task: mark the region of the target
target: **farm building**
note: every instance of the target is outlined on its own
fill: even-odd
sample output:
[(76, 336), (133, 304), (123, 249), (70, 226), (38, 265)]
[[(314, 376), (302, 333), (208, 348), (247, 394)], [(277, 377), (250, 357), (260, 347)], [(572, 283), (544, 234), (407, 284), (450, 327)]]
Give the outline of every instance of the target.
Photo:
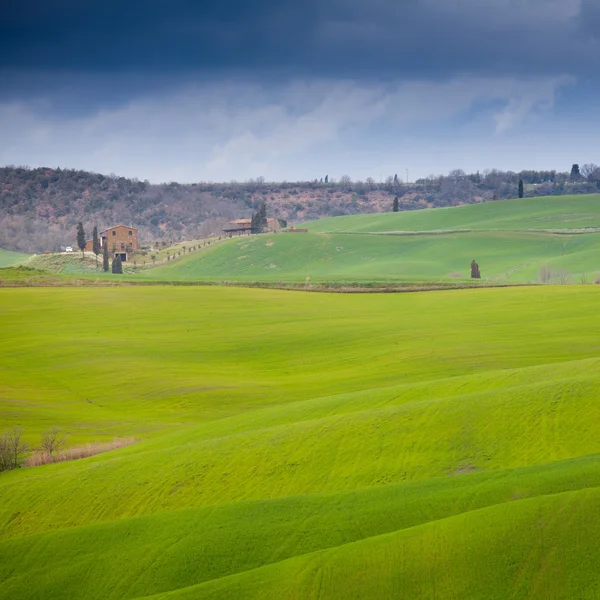
[[(230, 236), (239, 235), (250, 235), (252, 232), (252, 219), (248, 218), (249, 219), (238, 219), (228, 222), (226, 227), (222, 230), (225, 234)], [(280, 219), (274, 218), (268, 218), (265, 232), (272, 232), (280, 230), (281, 228), (285, 226)]]
[[(108, 244), (109, 252), (114, 256), (119, 255), (122, 261), (127, 261), (128, 253), (130, 254), (140, 249), (137, 239), (137, 228), (120, 224), (106, 229), (99, 234), (101, 248), (103, 248), (104, 244)], [(86, 240), (85, 251), (93, 252), (93, 240)]]
[(225, 228), (223, 228), (223, 232), (229, 236), (238, 235), (250, 235), (252, 231), (252, 219), (237, 219), (228, 222)]

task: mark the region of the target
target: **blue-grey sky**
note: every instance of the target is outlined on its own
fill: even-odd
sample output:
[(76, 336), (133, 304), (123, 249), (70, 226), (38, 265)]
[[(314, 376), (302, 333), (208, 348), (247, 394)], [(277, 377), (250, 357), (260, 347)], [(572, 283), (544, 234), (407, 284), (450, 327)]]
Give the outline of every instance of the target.
[(244, 180), (261, 175), (270, 180), (293, 180), (347, 174), (354, 178), (380, 178), (409, 169), (411, 179), (460, 167), (465, 170), (543, 168), (569, 169), (572, 163), (600, 162), (596, 140), (600, 121), (596, 107), (600, 89), (600, 2), (594, 0), (339, 0), (275, 1), (107, 0), (95, 4), (69, 0), (7, 0), (0, 26), (0, 164), (81, 168), (157, 181)]

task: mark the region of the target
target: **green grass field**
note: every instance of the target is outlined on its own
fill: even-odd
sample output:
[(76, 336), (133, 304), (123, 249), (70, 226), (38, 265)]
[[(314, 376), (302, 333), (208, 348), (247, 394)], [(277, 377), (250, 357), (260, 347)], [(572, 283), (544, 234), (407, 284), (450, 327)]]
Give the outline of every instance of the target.
[(134, 445), (87, 459), (0, 473), (0, 598), (6, 599), (403, 598), (596, 598), (600, 594), (598, 510), (600, 506), (600, 339), (600, 290), (595, 286), (549, 286), (403, 294), (344, 295), (212, 287), (149, 287), (0, 289), (0, 430), (20, 425), (33, 445), (42, 431), (56, 424), (69, 432), (70, 445), (132, 435), (141, 439)]
[(461, 230), (484, 231), (498, 230), (509, 231), (596, 229), (600, 228), (600, 194), (587, 195), (544, 197), (505, 200), (457, 207), (392, 213), (337, 217), (302, 224), (312, 232), (352, 232), (357, 233), (386, 232), (416, 232)]
[(0, 249), (0, 268), (8, 267), (22, 263), (29, 259), (29, 255), (21, 253), (4, 250)]
[(537, 283), (540, 269), (548, 264), (556, 274), (564, 270), (569, 281), (579, 284), (582, 274), (592, 283), (600, 272), (600, 234), (568, 235), (510, 232), (474, 233), (412, 236), (328, 234), (276, 234), (229, 240), (212, 249), (181, 259), (177, 264), (158, 267), (150, 272), (147, 277), (167, 281), (219, 281), (305, 282), (307, 277), (314, 283), (349, 282), (381, 282), (386, 283), (420, 281), (467, 281), (470, 275), (470, 263), (474, 259), (478, 260), (484, 280), (493, 283)]
[(311, 283), (378, 283), (467, 281), (470, 276), (470, 263), (474, 259), (479, 263), (484, 283), (538, 283), (541, 268), (550, 267), (554, 282), (594, 282), (600, 274), (600, 195), (586, 196), (508, 200), (454, 208), (330, 218), (306, 224), (310, 233), (286, 233), (236, 238), (152, 270), (145, 277), (166, 281), (305, 282), (308, 277)]

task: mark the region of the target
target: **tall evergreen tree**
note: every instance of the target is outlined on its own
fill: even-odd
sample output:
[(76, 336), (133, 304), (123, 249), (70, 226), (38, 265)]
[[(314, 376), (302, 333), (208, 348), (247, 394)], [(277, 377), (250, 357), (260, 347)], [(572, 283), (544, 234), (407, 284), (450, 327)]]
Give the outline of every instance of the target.
[(397, 196), (394, 198), (393, 205), (393, 212), (398, 212), (399, 210), (399, 200)]
[(100, 242), (99, 239), (98, 234), (98, 230), (97, 226), (94, 226), (92, 236), (93, 251), (96, 257), (96, 269), (98, 266), (98, 256), (101, 252)]
[(108, 248), (108, 244), (105, 242), (103, 246), (103, 268), (104, 272), (108, 272), (109, 270), (109, 259)]
[(85, 233), (82, 222), (78, 222), (77, 229), (77, 244), (79, 248), (82, 252), (82, 259), (84, 256), (84, 252), (86, 245)]
[(523, 179), (520, 179), (519, 181), (518, 196), (519, 198), (523, 198), (524, 196), (524, 184)]
[(324, 184), (325, 182), (327, 185), (328, 181), (328, 175), (326, 175), (324, 180)]
[(396, 173), (394, 176), (394, 184), (396, 184), (397, 186), (398, 182), (398, 176)]
[(259, 227), (261, 231), (261, 232), (265, 230), (267, 226), (267, 211), (266, 202), (263, 200), (261, 203), (259, 210)]
[(577, 179), (581, 176), (579, 164), (573, 164), (571, 171), (571, 179)]
[(122, 262), (120, 256), (121, 255), (117, 253), (113, 259), (112, 264), (112, 273), (115, 274), (122, 274)]

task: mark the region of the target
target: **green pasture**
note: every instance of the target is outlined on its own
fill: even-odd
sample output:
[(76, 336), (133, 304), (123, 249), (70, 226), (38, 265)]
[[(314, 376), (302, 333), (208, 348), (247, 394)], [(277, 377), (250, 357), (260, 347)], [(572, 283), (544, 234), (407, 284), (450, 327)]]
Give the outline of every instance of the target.
[(4, 250), (0, 248), (0, 268), (8, 267), (22, 263), (29, 259), (29, 255), (21, 253)]
[(592, 283), (600, 273), (600, 234), (571, 235), (516, 232), (470, 232), (406, 236), (355, 234), (274, 234), (239, 238), (226, 241), (215, 247), (182, 259), (175, 264), (158, 267), (142, 277), (168, 281), (182, 281), (289, 282), (304, 283), (308, 278), (311, 283), (419, 282), (464, 281), (470, 278), (470, 262), (477, 259), (485, 283), (538, 283), (540, 268), (548, 266), (553, 270), (555, 279), (560, 272), (565, 272), (569, 283), (580, 283), (582, 275)]
[(303, 224), (311, 232), (350, 232), (361, 233), (384, 232), (416, 232), (462, 230), (482, 231), (499, 230), (507, 231), (595, 229), (600, 228), (600, 194), (586, 195), (526, 198), (488, 202), (458, 207), (364, 215), (333, 217)]
[(305, 224), (310, 233), (284, 233), (236, 238), (154, 269), (139, 277), (167, 281), (202, 281), (324, 283), (348, 284), (418, 282), (458, 282), (469, 280), (471, 260), (478, 262), (484, 283), (539, 283), (541, 269), (551, 268), (553, 283), (594, 282), (600, 275), (600, 195), (536, 198), (499, 201), (453, 208), (329, 218)]
[(56, 424), (69, 433), (69, 444), (135, 435), (141, 441), (126, 448), (82, 460), (0, 473), (0, 599), (265, 598), (595, 598), (600, 591), (598, 531), (600, 500), (600, 337), (600, 290), (595, 286), (548, 286), (404, 294), (350, 295), (216, 287), (150, 287), (0, 289), (0, 430), (19, 425), (32, 446), (44, 430)]

